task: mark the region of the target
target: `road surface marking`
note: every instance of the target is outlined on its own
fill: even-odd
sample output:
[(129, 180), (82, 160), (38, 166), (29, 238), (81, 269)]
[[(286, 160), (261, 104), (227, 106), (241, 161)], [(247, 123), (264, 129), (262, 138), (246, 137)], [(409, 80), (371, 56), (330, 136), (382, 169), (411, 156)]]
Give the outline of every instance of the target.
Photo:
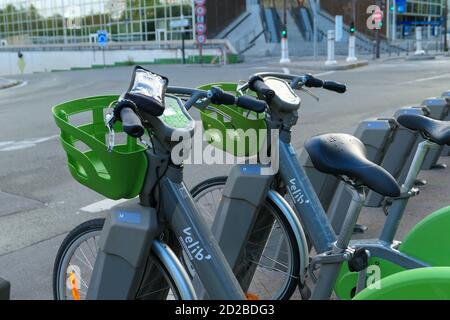
[(329, 71), (321, 73), (320, 73), (313, 75), (318, 77), (327, 75), (335, 73), (337, 71)]
[(28, 83), (28, 81), (24, 81), (22, 82), (18, 85), (12, 87), (9, 89), (15, 89), (23, 87), (27, 85)]
[(41, 143), (52, 140), (59, 137), (59, 135), (55, 135), (47, 137), (30, 139), (19, 141), (8, 141), (0, 142), (0, 152), (3, 152), (20, 150), (29, 148), (34, 147)]
[(283, 67), (285, 68), (282, 68), (284, 74), (290, 74), (290, 72), (289, 68)]
[(434, 80), (443, 78), (450, 77), (450, 73), (445, 73), (447, 74), (443, 74), (431, 77), (416, 79), (411, 81), (403, 82), (403, 84), (408, 84), (418, 82), (422, 82)]
[(113, 207), (124, 202), (128, 201), (128, 199), (113, 200), (109, 199), (105, 199), (91, 204), (84, 207), (79, 210), (81, 211), (89, 213), (96, 213), (104, 211), (109, 210)]

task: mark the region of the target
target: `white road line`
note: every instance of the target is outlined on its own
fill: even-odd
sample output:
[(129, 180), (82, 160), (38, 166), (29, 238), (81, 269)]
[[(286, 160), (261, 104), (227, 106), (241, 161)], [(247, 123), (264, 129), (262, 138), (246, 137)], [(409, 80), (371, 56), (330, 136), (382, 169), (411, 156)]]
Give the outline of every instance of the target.
[(24, 81), (19, 84), (5, 89), (8, 90), (12, 90), (26, 86), (28, 83), (28, 81)]
[(28, 85), (28, 81), (23, 81), (22, 83), (14, 87), (12, 87), (12, 89), (24, 87), (24, 86)]
[(0, 152), (4, 152), (21, 150), (37, 146), (38, 144), (58, 138), (60, 136), (58, 135), (54, 135), (47, 137), (30, 139), (19, 141), (8, 141), (0, 142)]
[(315, 74), (313, 75), (318, 77), (327, 75), (335, 73), (337, 71), (326, 71), (328, 72), (317, 73), (319, 74)]
[(290, 72), (289, 68), (283, 67), (285, 68), (282, 68), (284, 74), (290, 74)]
[(404, 82), (401, 84), (407, 84), (419, 82), (423, 82), (428, 81), (450, 77), (450, 73), (445, 73), (447, 74), (443, 74), (431, 77), (417, 79), (410, 81)]
[(91, 204), (84, 207), (79, 210), (88, 213), (96, 213), (108, 210), (117, 205), (124, 202), (128, 201), (127, 199), (115, 200), (106, 199)]

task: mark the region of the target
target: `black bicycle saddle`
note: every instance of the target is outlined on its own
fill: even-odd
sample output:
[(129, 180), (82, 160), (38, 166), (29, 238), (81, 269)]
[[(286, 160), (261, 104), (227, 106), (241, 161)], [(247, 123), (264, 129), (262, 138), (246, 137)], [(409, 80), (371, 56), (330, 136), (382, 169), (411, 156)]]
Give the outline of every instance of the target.
[(450, 121), (441, 121), (432, 119), (428, 117), (421, 115), (409, 114), (405, 114), (401, 115), (397, 118), (398, 123), (407, 128), (415, 131), (419, 131), (429, 140), (439, 145), (450, 145)]
[(367, 159), (366, 154), (366, 150), (362, 142), (355, 137), (347, 134), (324, 134), (309, 139), (305, 144), (305, 148), (308, 153), (315, 168), (321, 172), (338, 176), (345, 176), (359, 184), (364, 185), (382, 195), (390, 197), (398, 197), (400, 194), (400, 187), (392, 175), (383, 168)]

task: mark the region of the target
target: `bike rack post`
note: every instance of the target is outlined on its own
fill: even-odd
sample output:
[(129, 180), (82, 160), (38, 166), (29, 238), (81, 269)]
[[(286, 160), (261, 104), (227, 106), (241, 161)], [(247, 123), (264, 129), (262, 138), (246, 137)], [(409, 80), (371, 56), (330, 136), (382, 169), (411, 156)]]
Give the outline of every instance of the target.
[(328, 37), (327, 56), (327, 60), (325, 63), (325, 65), (333, 65), (337, 64), (337, 61), (335, 59), (335, 31), (333, 30), (328, 30), (327, 37)]
[[(446, 100), (449, 105), (450, 103), (450, 90), (446, 91), (442, 94), (442, 97)], [(441, 155), (444, 156), (450, 156), (450, 146), (445, 146), (443, 151)], [(449, 114), (445, 120), (446, 121), (450, 121), (450, 112)]]
[[(430, 117), (437, 120), (445, 120), (449, 118), (450, 108), (450, 102), (443, 98), (428, 98), (422, 102), (422, 106), (428, 108), (430, 112)], [(423, 163), (422, 170), (441, 169), (446, 168), (445, 164), (439, 164), (437, 163), (445, 147), (441, 146), (429, 151)]]
[(356, 56), (356, 48), (355, 43), (356, 45), (356, 39), (355, 35), (350, 35), (349, 40), (349, 52), (348, 56), (346, 60), (348, 62), (354, 62), (358, 60)]
[[(415, 138), (413, 145), (408, 148), (409, 157), (406, 159), (397, 163), (395, 172), (392, 172), (387, 169), (397, 180), (401, 186), (405, 180), (410, 167), (418, 146), (418, 144), (424, 140), (421, 135), (416, 132), (411, 132)], [(396, 118), (402, 114), (416, 114), (420, 115), (429, 116), (430, 112), (429, 109), (423, 106), (417, 106), (413, 107), (405, 107), (398, 110), (394, 116)], [(426, 183), (426, 181), (422, 181), (421, 184)], [(403, 140), (403, 144), (405, 143)]]
[(423, 50), (422, 35), (422, 27), (417, 26), (415, 30), (416, 40), (416, 50), (414, 54), (415, 55), (425, 55), (425, 51)]

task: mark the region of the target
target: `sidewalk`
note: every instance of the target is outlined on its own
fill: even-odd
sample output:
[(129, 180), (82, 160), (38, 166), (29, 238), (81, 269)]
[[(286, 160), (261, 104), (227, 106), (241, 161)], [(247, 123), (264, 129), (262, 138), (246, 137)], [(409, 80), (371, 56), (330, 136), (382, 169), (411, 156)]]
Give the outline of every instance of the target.
[(345, 70), (357, 68), (365, 66), (369, 64), (368, 60), (364, 59), (360, 59), (354, 62), (347, 62), (346, 57), (336, 56), (336, 64), (330, 65), (325, 65), (326, 57), (320, 56), (316, 59), (318, 60), (313, 60), (309, 57), (291, 57), (291, 62), (289, 63), (281, 64), (277, 61), (269, 66), (281, 66), (289, 68), (297, 68), (311, 70), (323, 70), (327, 71), (334, 70)]
[(20, 81), (16, 80), (9, 79), (3, 78), (0, 77), (0, 89), (4, 89), (12, 87), (17, 85), (20, 84)]

